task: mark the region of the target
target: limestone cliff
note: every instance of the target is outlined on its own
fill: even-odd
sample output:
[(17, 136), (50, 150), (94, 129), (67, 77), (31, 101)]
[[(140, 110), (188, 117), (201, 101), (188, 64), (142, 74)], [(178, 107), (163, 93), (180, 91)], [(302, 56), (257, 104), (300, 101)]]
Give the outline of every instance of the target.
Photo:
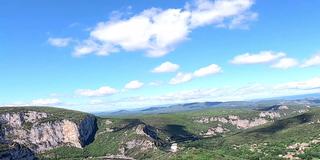
[(91, 115), (87, 115), (83, 118), (77, 123), (67, 119), (55, 119), (51, 118), (52, 114), (44, 112), (28, 111), (23, 112), (12, 112), (0, 114), (0, 118), (1, 130), (0, 139), (1, 143), (10, 143), (14, 142), (27, 147), (34, 152), (38, 153), (62, 146), (71, 146), (75, 147), (80, 148), (91, 143), (95, 135), (97, 128), (96, 118)]

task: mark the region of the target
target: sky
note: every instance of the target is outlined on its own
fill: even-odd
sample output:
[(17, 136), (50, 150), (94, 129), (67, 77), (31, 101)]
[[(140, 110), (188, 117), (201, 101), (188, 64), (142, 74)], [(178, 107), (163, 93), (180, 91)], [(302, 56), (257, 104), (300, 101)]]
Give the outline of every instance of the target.
[(316, 0), (276, 0), (198, 0), (177, 1), (139, 0), (134, 1), (116, 0), (105, 1), (101, 0), (30, 0), (26, 1), (14, 0), (0, 0), (0, 106), (54, 106), (90, 112), (130, 109), (149, 106), (193, 102), (247, 100), (320, 92), (320, 20), (320, 1)]

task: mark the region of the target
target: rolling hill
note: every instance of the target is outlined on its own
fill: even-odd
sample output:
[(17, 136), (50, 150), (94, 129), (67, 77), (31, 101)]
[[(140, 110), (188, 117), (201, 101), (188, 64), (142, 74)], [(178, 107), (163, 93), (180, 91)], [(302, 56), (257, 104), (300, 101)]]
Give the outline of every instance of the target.
[[(267, 159), (320, 159), (320, 110), (316, 104), (309, 106), (310, 102), (303, 104), (292, 101), (285, 104), (272, 103), (268, 100), (268, 104), (260, 102), (253, 106), (247, 107), (221, 107), (222, 103), (193, 103), (177, 106), (191, 108), (202, 108), (204, 104), (214, 107), (170, 113), (133, 115), (117, 117), (99, 117), (80, 112), (53, 108), (0, 108), (1, 130), (1, 144), (0, 158), (16, 156), (20, 153), (26, 153), (21, 155), (41, 159), (167, 159)], [(42, 134), (35, 134), (39, 139), (25, 141), (11, 136), (7, 133), (24, 133), (20, 131), (31, 133), (36, 132)], [(5, 121), (8, 116), (19, 115), (21, 122), (16, 126), (17, 122), (12, 119)], [(160, 109), (158, 108), (150, 108), (148, 112)], [(230, 106), (241, 102), (229, 102)], [(32, 112), (33, 116), (25, 116)], [(93, 121), (87, 121), (89, 116)], [(25, 158), (20, 156), (15, 158), (20, 159)], [(69, 132), (63, 132), (66, 128)], [(60, 131), (65, 134), (60, 135)]]

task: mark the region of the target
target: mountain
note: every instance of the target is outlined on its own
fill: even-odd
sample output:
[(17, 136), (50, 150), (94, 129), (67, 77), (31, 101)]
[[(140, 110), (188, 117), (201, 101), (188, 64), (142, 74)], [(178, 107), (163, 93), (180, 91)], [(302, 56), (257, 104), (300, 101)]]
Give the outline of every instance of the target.
[[(320, 159), (320, 105), (311, 105), (298, 103), (290, 101), (280, 104), (276, 101), (265, 101), (263, 102), (230, 102), (224, 103), (216, 102), (179, 104), (166, 107), (175, 109), (186, 108), (191, 110), (171, 113), (134, 115), (116, 117), (100, 117), (81, 112), (47, 107), (27, 107), (23, 108), (15, 107), (0, 108), (0, 143), (0, 159), (75, 159), (79, 160), (90, 159), (120, 159), (125, 160), (140, 159), (175, 160), (186, 159), (220, 159), (224, 160), (239, 159)], [(163, 111), (163, 107), (144, 108), (145, 112)], [(128, 113), (125, 110), (119, 113)], [(249, 104), (250, 106), (242, 106)]]
[(95, 115), (102, 116), (111, 116), (115, 117), (120, 116), (136, 115), (155, 114), (173, 113), (187, 111), (191, 111), (205, 109), (215, 107), (223, 102), (196, 102), (194, 103), (177, 104), (171, 105), (166, 105), (147, 107), (142, 109), (128, 110), (121, 110), (113, 112), (102, 112), (94, 113)]
[(294, 100), (301, 99), (299, 100), (306, 99), (320, 99), (320, 93), (315, 93), (311, 94), (305, 94), (299, 95), (287, 96), (272, 98), (273, 99), (277, 99), (290, 100)]
[(142, 109), (126, 110), (121, 110), (114, 112), (105, 112), (93, 113), (99, 116), (110, 116), (114, 117), (125, 116), (143, 115), (150, 114), (156, 114), (175, 113), (189, 111), (194, 111), (212, 108), (255, 108), (269, 106), (282, 104), (285, 105), (295, 105), (293, 104), (300, 105), (315, 105), (320, 104), (320, 94), (310, 94), (306, 95), (299, 95), (287, 97), (279, 97), (268, 99), (264, 99), (248, 101), (238, 101), (216, 102), (199, 102), (180, 104), (167, 105), (147, 107)]

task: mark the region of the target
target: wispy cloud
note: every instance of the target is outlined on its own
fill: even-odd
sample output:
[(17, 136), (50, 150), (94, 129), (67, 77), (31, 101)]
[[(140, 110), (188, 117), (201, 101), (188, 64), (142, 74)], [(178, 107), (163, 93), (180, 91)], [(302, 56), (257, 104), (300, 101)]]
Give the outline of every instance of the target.
[(174, 85), (180, 84), (183, 83), (188, 82), (195, 78), (203, 77), (216, 74), (222, 72), (222, 71), (221, 67), (215, 64), (211, 64), (211, 65), (201, 68), (197, 70), (192, 73), (185, 73), (179, 72), (175, 77), (170, 80), (169, 84)]
[(193, 74), (195, 77), (202, 77), (215, 74), (222, 72), (222, 71), (221, 67), (215, 64), (211, 64), (211, 65), (201, 68), (195, 71)]
[(277, 62), (271, 66), (272, 68), (285, 69), (291, 68), (299, 65), (299, 63), (296, 59), (290, 58), (283, 58), (281, 59)]
[(124, 108), (129, 108), (133, 106), (140, 107), (154, 105), (172, 104), (179, 103), (197, 102), (214, 101), (224, 101), (251, 100), (256, 99), (277, 97), (294, 95), (316, 93), (320, 93), (320, 80), (318, 76), (314, 78), (302, 81), (296, 82), (290, 82), (271, 85), (269, 84), (260, 84), (258, 83), (248, 84), (244, 86), (236, 87), (222, 86), (218, 88), (210, 88), (198, 89), (184, 90), (153, 96), (135, 96), (123, 98), (115, 100), (108, 101), (104, 101), (100, 106), (115, 106), (119, 109)]
[(144, 85), (145, 84), (137, 80), (134, 80), (129, 82), (125, 85), (125, 87), (123, 88), (128, 89), (129, 89), (129, 90), (142, 88)]
[(56, 98), (49, 98), (47, 99), (38, 99), (32, 100), (31, 105), (40, 106), (56, 106), (62, 104), (62, 101)]
[(152, 70), (153, 73), (161, 73), (174, 72), (176, 71), (181, 67), (177, 64), (175, 64), (171, 62), (167, 61), (168, 62), (165, 62), (160, 65)]
[(94, 97), (104, 96), (108, 95), (112, 95), (118, 92), (117, 90), (111, 87), (107, 86), (102, 86), (104, 87), (101, 87), (97, 89), (91, 90), (93, 89), (79, 89), (75, 91), (76, 94), (81, 96)]
[(262, 51), (258, 53), (247, 53), (239, 55), (235, 57), (231, 60), (231, 63), (236, 64), (255, 64), (268, 63), (274, 61), (278, 59), (286, 56), (286, 54), (282, 52), (266, 51)]
[(301, 66), (302, 67), (309, 67), (316, 66), (320, 66), (320, 53), (316, 54), (310, 58), (305, 61)]
[(286, 83), (278, 85), (274, 88), (278, 89), (292, 89), (301, 90), (305, 90), (320, 89), (320, 77), (316, 77), (305, 81), (291, 82)]
[(192, 80), (193, 76), (191, 73), (185, 73), (179, 72), (176, 76), (171, 79), (169, 83), (170, 84), (174, 85), (183, 83), (188, 82)]
[(72, 40), (72, 38), (68, 37), (66, 38), (49, 38), (48, 41), (49, 44), (56, 47), (65, 47), (69, 45)]

